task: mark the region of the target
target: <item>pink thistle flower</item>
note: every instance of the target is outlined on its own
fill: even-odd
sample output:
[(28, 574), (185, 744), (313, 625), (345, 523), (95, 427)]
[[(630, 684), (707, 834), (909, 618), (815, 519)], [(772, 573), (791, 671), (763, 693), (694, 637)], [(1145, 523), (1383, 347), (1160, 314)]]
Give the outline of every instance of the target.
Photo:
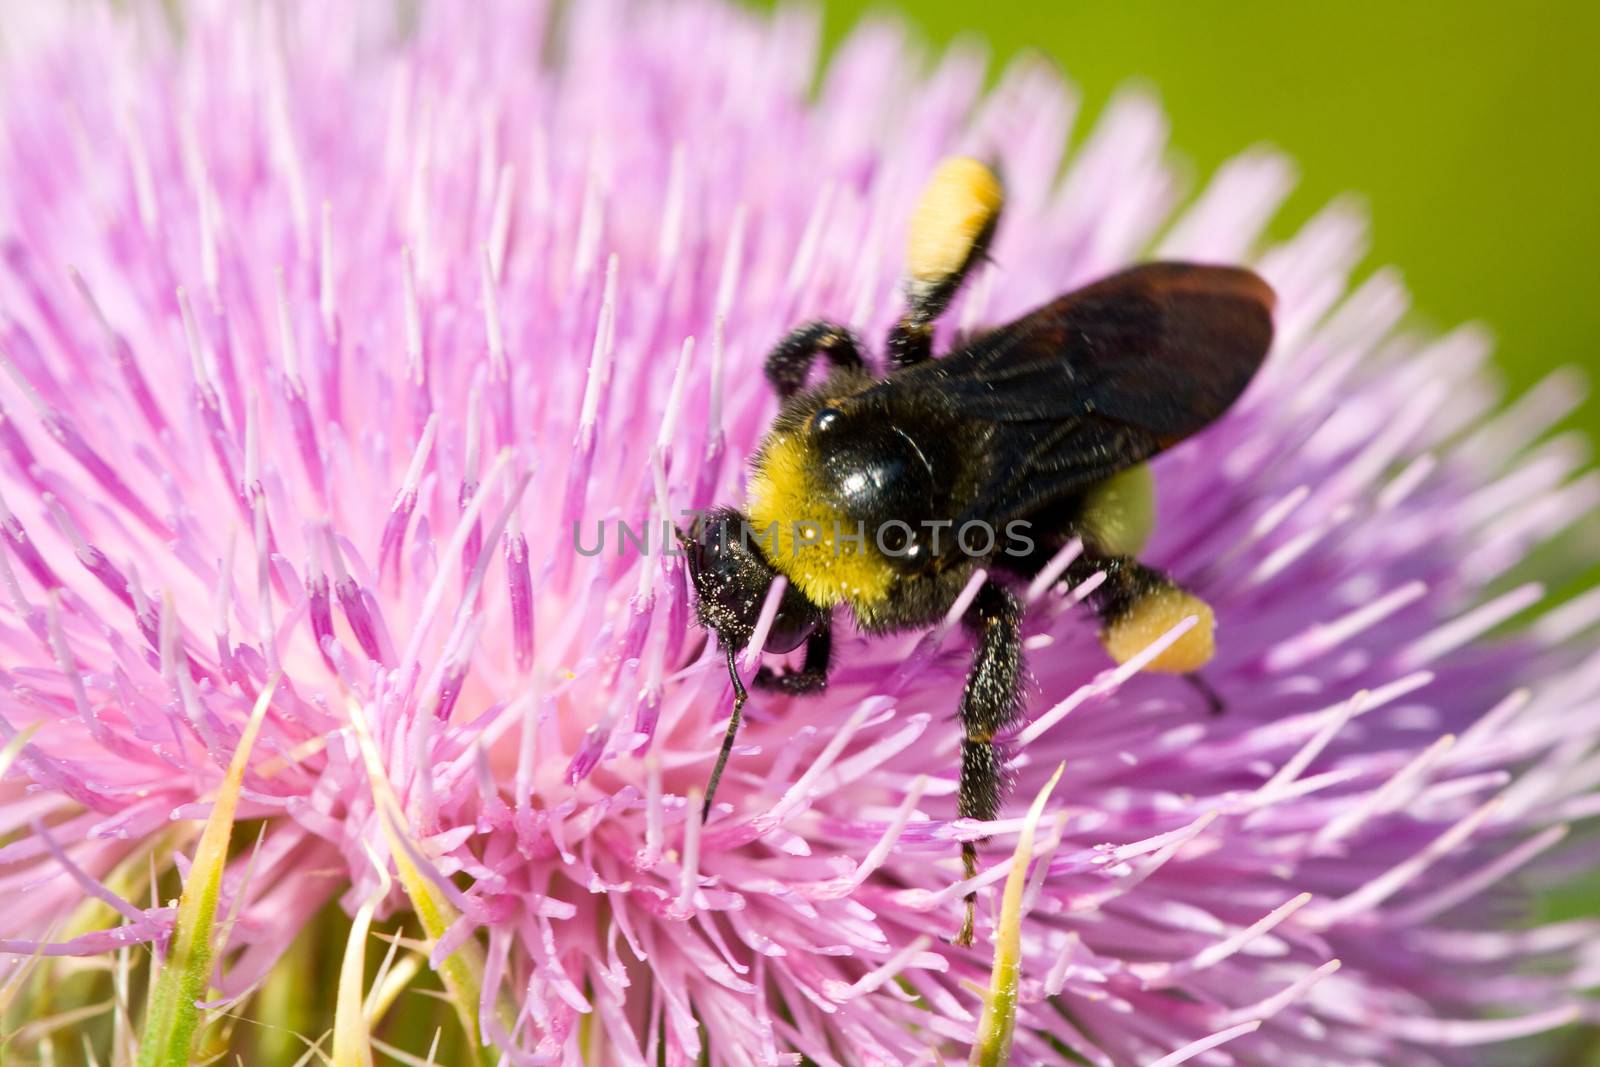
[[(1281, 157), (1249, 152), (1191, 197), (1165, 157), (1162, 114), (1141, 94), (1117, 97), (1057, 180), (1076, 100), (1050, 70), (1022, 61), (985, 95), (982, 57), (958, 47), (926, 69), (893, 26), (868, 25), (841, 48), (812, 103), (815, 22), (694, 0), (686, 4), (424, 7), (410, 29), (361, 9), (187, 7), (177, 35), (156, 12), (16, 10), (0, 100), (0, 649), (0, 729), (18, 745), (0, 797), (0, 943), (15, 974), (34, 956), (93, 956), (170, 940), (175, 911), (146, 885), (152, 870), (182, 872), (258, 695), (281, 670), (245, 775), (238, 814), (265, 827), (222, 878), (216, 990), (223, 999), (257, 988), (324, 904), (353, 913), (389, 882), (372, 862), (416, 864), (458, 917), (431, 948), (431, 963), (481, 945), (480, 1039), (518, 1063), (907, 1063), (962, 1056), (976, 1029), (996, 899), (1029, 799), (1065, 764), (1040, 824), (1022, 905), (1016, 1055), (1025, 1063), (1435, 1064), (1590, 1015), (1597, 925), (1513, 926), (1518, 895), (1583, 861), (1559, 846), (1569, 824), (1596, 812), (1597, 661), (1571, 641), (1600, 617), (1600, 598), (1582, 598), (1508, 640), (1484, 636), (1540, 599), (1515, 565), (1597, 503), (1579, 442), (1540, 437), (1576, 391), (1560, 376), (1498, 415), (1478, 330), (1425, 339), (1399, 329), (1407, 296), (1387, 270), (1352, 286), (1364, 223), (1339, 203), (1277, 247), (1261, 231), (1293, 179)], [(1278, 342), (1260, 378), (1223, 423), (1156, 462), (1162, 520), (1149, 556), (1216, 606), (1221, 652), (1208, 674), (1230, 711), (1210, 720), (1179, 682), (1110, 667), (1075, 596), (1033, 589), (1025, 633), (1037, 686), (1012, 750), (1017, 785), (1005, 818), (982, 827), (955, 819), (956, 700), (970, 653), (959, 630), (871, 641), (845, 634), (828, 694), (806, 701), (757, 694), (709, 823), (696, 815), (730, 704), (725, 670), (691, 619), (681, 560), (664, 553), (663, 521), (741, 495), (743, 462), (775, 408), (757, 369), (765, 348), (801, 319), (829, 315), (878, 337), (898, 316), (899, 248), (918, 186), (953, 151), (994, 156), (1008, 177), (1009, 210), (985, 267), (940, 332), (1006, 321), (1058, 293), (1150, 254), (1253, 263), (1279, 292)], [(391, 846), (361, 730), (404, 808), (404, 848)], [(978, 945), (949, 945), (970, 888), (981, 892)], [(957, 842), (988, 837), (976, 882), (961, 882)], [(650, 545), (616, 543), (620, 521)]]

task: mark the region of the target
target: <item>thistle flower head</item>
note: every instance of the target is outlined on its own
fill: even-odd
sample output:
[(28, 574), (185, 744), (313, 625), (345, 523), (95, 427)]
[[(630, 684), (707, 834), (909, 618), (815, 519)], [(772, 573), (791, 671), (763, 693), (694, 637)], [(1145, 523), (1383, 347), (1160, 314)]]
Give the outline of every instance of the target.
[[(423, 6), (407, 26), (370, 7), (225, 9), (195, 0), (176, 33), (155, 8), (17, 11), (0, 97), (0, 729), (15, 751), (0, 796), (0, 943), (14, 979), (49, 956), (96, 957), (173, 943), (172, 869), (183, 877), (258, 698), (267, 701), (237, 794), (237, 818), (262, 821), (219, 879), (210, 1007), (259, 991), (325, 905), (391, 928), (410, 911), (473, 1036), (518, 1063), (910, 1063), (967, 1054), (997, 936), (1016, 946), (1014, 1050), (1025, 1063), (1431, 1064), (1580, 1018), (1595, 963), (1593, 923), (1514, 928), (1518, 890), (1561, 874), (1567, 825), (1594, 812), (1597, 664), (1570, 647), (1600, 608), (1584, 599), (1509, 639), (1484, 636), (1540, 599), (1516, 565), (1596, 502), (1579, 443), (1540, 435), (1574, 390), (1559, 377), (1499, 414), (1479, 330), (1424, 338), (1401, 329), (1408, 298), (1389, 270), (1353, 283), (1364, 222), (1338, 203), (1279, 245), (1262, 232), (1293, 178), (1282, 157), (1250, 151), (1190, 191), (1166, 157), (1162, 112), (1140, 93), (1119, 95), (1069, 156), (1073, 92), (1038, 61), (1018, 61), (986, 92), (982, 57), (963, 46), (925, 62), (891, 25), (867, 24), (840, 48), (812, 97), (816, 26), (807, 12), (757, 16), (719, 3)], [(1109, 665), (1075, 592), (1029, 589), (1026, 640), (1035, 686), (1011, 751), (1015, 788), (1004, 818), (983, 827), (955, 818), (956, 704), (972, 651), (958, 628), (872, 640), (844, 631), (828, 693), (804, 700), (755, 693), (709, 822), (697, 816), (730, 705), (727, 672), (693, 618), (670, 527), (686, 510), (741, 499), (745, 459), (775, 409), (758, 367), (767, 346), (800, 320), (826, 315), (879, 337), (901, 312), (904, 232), (919, 184), (952, 152), (998, 160), (1010, 197), (991, 255), (939, 329), (939, 346), (1149, 254), (1253, 264), (1279, 292), (1276, 348), (1251, 390), (1221, 424), (1156, 461), (1159, 523), (1147, 554), (1216, 607), (1220, 653), (1208, 676), (1229, 710), (1209, 719), (1181, 682)], [(1064, 767), (1039, 814), (1009, 932), (994, 922), (1028, 802)], [(951, 946), (965, 892), (980, 897), (978, 945)], [(957, 842), (987, 837), (981, 874), (962, 881)]]

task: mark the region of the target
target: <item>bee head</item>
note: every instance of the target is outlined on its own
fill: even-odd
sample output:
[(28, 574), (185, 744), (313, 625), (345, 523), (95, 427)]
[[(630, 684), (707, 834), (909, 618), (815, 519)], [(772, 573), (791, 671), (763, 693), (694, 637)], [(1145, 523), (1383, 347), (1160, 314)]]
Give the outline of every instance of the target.
[[(696, 597), (696, 616), (701, 625), (716, 635), (719, 645), (726, 650), (741, 651), (749, 644), (776, 571), (757, 545), (746, 516), (731, 508), (721, 507), (699, 514), (687, 534), (679, 531)], [(826, 612), (812, 604), (792, 585), (785, 589), (763, 650), (781, 655), (798, 647), (826, 618)]]

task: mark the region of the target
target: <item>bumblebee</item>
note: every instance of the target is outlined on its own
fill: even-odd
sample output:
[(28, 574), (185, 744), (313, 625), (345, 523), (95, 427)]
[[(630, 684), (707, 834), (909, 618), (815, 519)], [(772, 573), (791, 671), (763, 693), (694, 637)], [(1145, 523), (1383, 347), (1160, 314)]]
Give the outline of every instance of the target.
[[(958, 814), (978, 821), (996, 818), (1006, 778), (998, 742), (1020, 719), (1025, 678), (1020, 602), (1007, 585), (1033, 580), (1075, 538), (1083, 547), (1059, 578), (1074, 585), (1104, 573), (1087, 597), (1111, 659), (1124, 662), (1190, 615), (1198, 622), (1144, 669), (1194, 675), (1213, 655), (1215, 619), (1209, 606), (1167, 575), (1136, 560), (1153, 516), (1153, 486), (1145, 461), (1201, 430), (1227, 410), (1252, 379), (1273, 340), (1274, 292), (1246, 268), (1151, 262), (1089, 284), (933, 359), (933, 325), (987, 250), (1004, 205), (1001, 182), (984, 163), (959, 157), (937, 167), (912, 216), (907, 251), (907, 311), (887, 337), (887, 373), (873, 374), (852, 331), (825, 320), (803, 325), (781, 340), (765, 359), (765, 373), (782, 406), (752, 461), (745, 512), (722, 506), (699, 515), (684, 540), (699, 623), (716, 636), (732, 678), (734, 706), (701, 814), (707, 817), (747, 699), (734, 659), (751, 641), (771, 583), (780, 573), (788, 580), (763, 647), (773, 654), (805, 649), (798, 670), (759, 669), (753, 684), (791, 694), (817, 693), (827, 685), (834, 609), (847, 607), (859, 631), (872, 635), (931, 627), (946, 617), (978, 567), (989, 575), (961, 617), (976, 645), (956, 711), (964, 736), (959, 774)], [(972, 943), (975, 901), (969, 894), (957, 944)], [(967, 878), (977, 873), (977, 842), (960, 846)], [(829, 367), (819, 383), (807, 387), (808, 374), (819, 355)]]

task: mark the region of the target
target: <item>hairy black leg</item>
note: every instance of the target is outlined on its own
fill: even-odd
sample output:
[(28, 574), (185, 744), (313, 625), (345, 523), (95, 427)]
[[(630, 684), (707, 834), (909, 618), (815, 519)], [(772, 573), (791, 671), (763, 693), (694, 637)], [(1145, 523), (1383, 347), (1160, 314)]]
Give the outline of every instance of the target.
[(1106, 577), (1086, 596), (1085, 601), (1104, 624), (1109, 624), (1124, 615), (1137, 602), (1158, 589), (1176, 586), (1175, 582), (1162, 572), (1128, 556), (1103, 556), (1084, 551), (1068, 565), (1060, 580), (1076, 587), (1103, 572)]
[(804, 387), (805, 380), (816, 355), (823, 354), (835, 368), (862, 367), (861, 347), (852, 333), (841, 325), (819, 320), (801, 326), (790, 332), (770, 351), (765, 362), (765, 375), (780, 398), (787, 398)]
[(918, 321), (908, 315), (891, 328), (886, 344), (886, 351), (891, 365), (897, 368), (919, 364), (931, 358), (933, 334), (931, 323)]
[(728, 725), (717, 760), (708, 783), (702, 809), (702, 823), (708, 818), (719, 782), (729, 758), (742, 718), (742, 709), (747, 699), (747, 693), (738, 676), (736, 665), (736, 652), (728, 646), (725, 650), (727, 665), (734, 692), (734, 702)]
[(825, 623), (807, 638), (802, 668), (798, 671), (777, 672), (763, 665), (753, 679), (753, 684), (760, 688), (774, 690), (792, 695), (801, 695), (817, 693), (825, 690), (831, 659), (832, 639), (831, 624)]
[[(962, 620), (978, 639), (976, 654), (961, 697), (959, 716), (964, 732), (957, 808), (961, 817), (985, 821), (996, 818), (1004, 784), (1002, 756), (993, 739), (1020, 717), (1023, 670), (1020, 604), (1010, 592), (992, 582), (985, 584)], [(973, 941), (976, 894), (967, 894), (963, 924), (956, 938), (957, 945), (970, 945)], [(977, 875), (977, 841), (962, 843), (963, 866), (967, 879)]]

